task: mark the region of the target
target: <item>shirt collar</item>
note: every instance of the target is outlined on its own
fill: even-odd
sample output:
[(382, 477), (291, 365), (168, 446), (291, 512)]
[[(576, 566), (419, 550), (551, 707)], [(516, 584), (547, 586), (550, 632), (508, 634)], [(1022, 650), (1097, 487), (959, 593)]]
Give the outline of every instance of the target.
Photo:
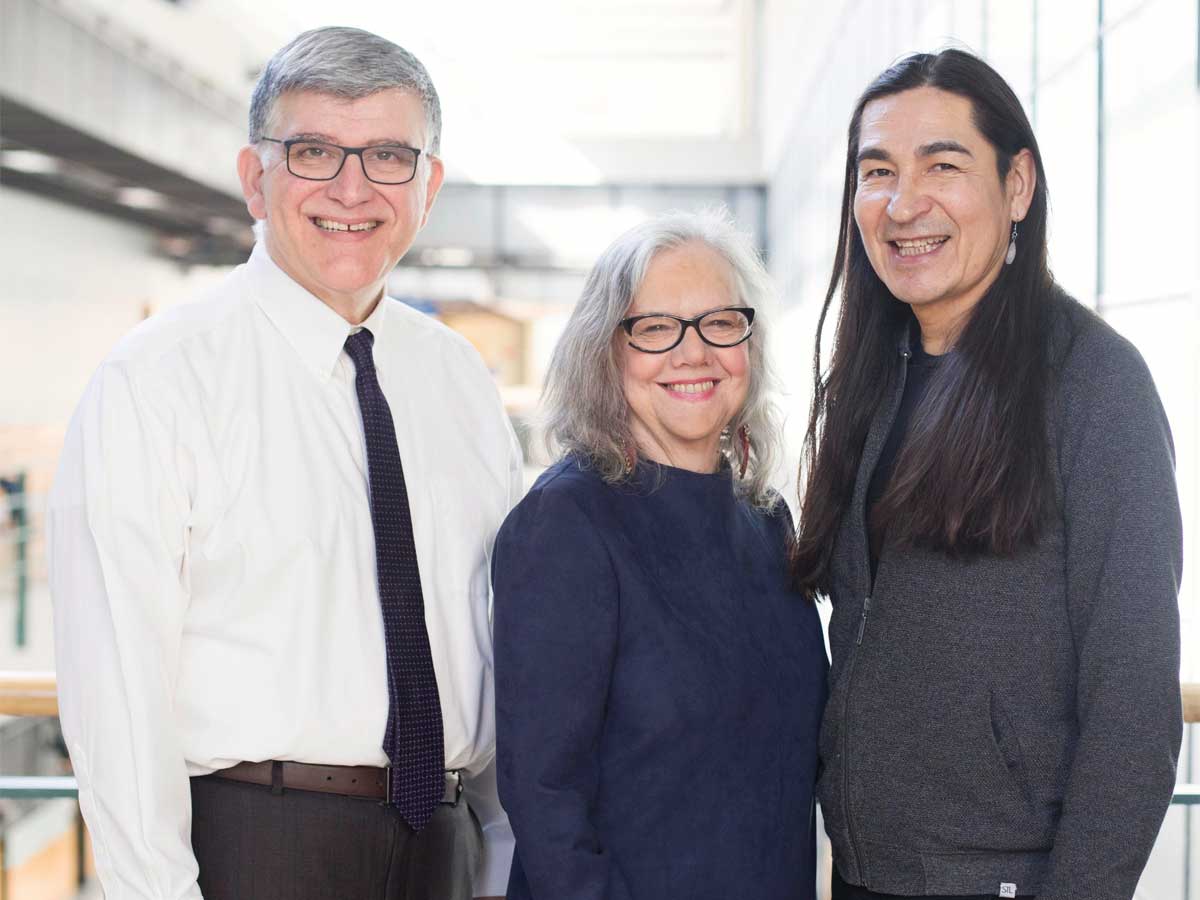
[(374, 344), (378, 345), (386, 315), (387, 304), (385, 295), (376, 305), (371, 314), (358, 326), (351, 326), (348, 333), (353, 333), (366, 328), (371, 331), (374, 337)]
[[(255, 299), (260, 308), (307, 365), (325, 378), (331, 377), (347, 337), (360, 327), (351, 325), (331, 308), (288, 276), (271, 258), (263, 242), (255, 244), (246, 268), (256, 288)], [(362, 326), (370, 329), (378, 342), (386, 317), (387, 304), (382, 298)]]

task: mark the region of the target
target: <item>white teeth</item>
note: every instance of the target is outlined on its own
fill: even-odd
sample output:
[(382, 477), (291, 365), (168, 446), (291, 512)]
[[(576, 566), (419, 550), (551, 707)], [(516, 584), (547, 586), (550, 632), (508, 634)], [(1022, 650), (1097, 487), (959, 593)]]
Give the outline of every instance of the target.
[(694, 394), (697, 393), (702, 393), (712, 389), (715, 385), (715, 381), (710, 380), (706, 381), (693, 383), (672, 383), (667, 385), (667, 389), (674, 392)]
[(907, 240), (897, 240), (893, 242), (896, 245), (901, 256), (910, 256), (919, 255), (930, 251), (937, 246), (946, 241), (949, 237), (944, 237), (926, 238)]
[(341, 232), (354, 231), (370, 231), (377, 227), (379, 223), (375, 221), (351, 224), (347, 224), (325, 219), (313, 218), (314, 223), (323, 229), (329, 231)]

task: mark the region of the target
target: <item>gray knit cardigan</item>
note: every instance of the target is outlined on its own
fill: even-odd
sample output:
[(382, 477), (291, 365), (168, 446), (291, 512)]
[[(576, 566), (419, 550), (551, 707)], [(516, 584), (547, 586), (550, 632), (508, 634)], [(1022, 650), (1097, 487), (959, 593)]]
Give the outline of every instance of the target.
[(846, 882), (893, 894), (1037, 895), (1040, 900), (1130, 900), (1170, 801), (1181, 738), (1178, 589), (1181, 574), (1182, 532), (1169, 427), (1147, 367), (1133, 346), (1087, 309), (1064, 297), (1056, 302), (1052, 359), (1055, 389), (1046, 406), (1058, 511), (1036, 544), (1011, 558), (954, 559), (937, 552), (884, 546), (872, 586), (864, 517), (866, 491), (903, 390), (903, 376), (869, 430), (850, 509), (842, 522), (832, 561), (831, 694), (822, 729), (819, 796), (837, 867)]

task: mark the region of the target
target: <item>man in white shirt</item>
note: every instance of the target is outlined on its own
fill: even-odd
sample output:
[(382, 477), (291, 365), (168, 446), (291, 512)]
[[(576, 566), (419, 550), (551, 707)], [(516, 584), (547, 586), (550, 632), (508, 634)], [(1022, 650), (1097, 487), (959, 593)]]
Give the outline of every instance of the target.
[(248, 145), (237, 158), (247, 204), (262, 230), (252, 256), (204, 299), (152, 318), (121, 342), (95, 374), (72, 421), (49, 506), (61, 718), (103, 887), (109, 900), (372, 898), (451, 900), (504, 892), (512, 838), (495, 796), (488, 560), (495, 531), (520, 494), (520, 453), (488, 372), (465, 339), (383, 294), (385, 280), (425, 222), (442, 181), (439, 98), (422, 64), (399, 46), (356, 28), (325, 28), (303, 34), (271, 58), (254, 92)]

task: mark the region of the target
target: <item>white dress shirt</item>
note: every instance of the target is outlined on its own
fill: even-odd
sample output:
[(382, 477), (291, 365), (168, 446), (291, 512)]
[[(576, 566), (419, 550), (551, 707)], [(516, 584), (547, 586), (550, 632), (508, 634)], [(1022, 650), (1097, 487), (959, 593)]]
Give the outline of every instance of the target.
[[(60, 714), (103, 887), (109, 900), (199, 898), (191, 840), (189, 778), (244, 761), (278, 759), (338, 765), (386, 765), (382, 744), (389, 702), (364, 438), (350, 358), (342, 350), (352, 326), (277, 268), (261, 245), (208, 296), (145, 322), (119, 344), (91, 380), (70, 427), (50, 501), (49, 530)], [(485, 827), (485, 863), (476, 894), (503, 894), (513, 841), (493, 788), (494, 725), (489, 565), (494, 533), (521, 493), (520, 452), (489, 373), (468, 341), (419, 312), (385, 297), (368, 319), (379, 380), (392, 411), (407, 484), (432, 655), (442, 705), (446, 765), (476, 774), (467, 795)]]

